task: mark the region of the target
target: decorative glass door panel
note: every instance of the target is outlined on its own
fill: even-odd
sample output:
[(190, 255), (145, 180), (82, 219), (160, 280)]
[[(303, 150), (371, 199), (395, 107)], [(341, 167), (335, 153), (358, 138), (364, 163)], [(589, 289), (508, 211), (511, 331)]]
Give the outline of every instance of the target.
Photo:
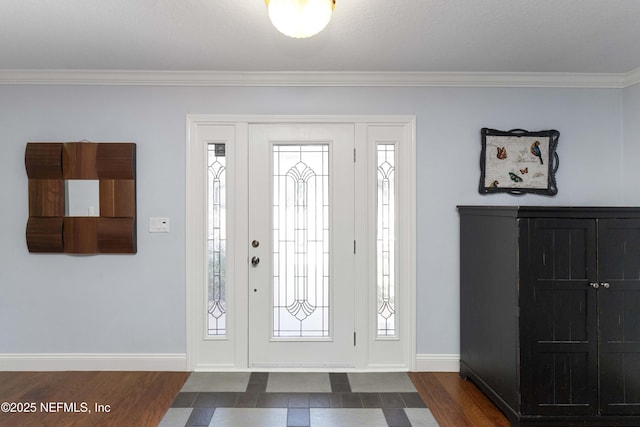
[(378, 144), (376, 152), (377, 156), (377, 281), (377, 336), (396, 336), (395, 271), (395, 159), (395, 144)]
[(273, 238), (274, 242), (273, 263), (273, 337), (329, 337), (329, 331), (329, 186), (329, 146), (325, 144), (309, 145), (273, 145), (272, 150), (274, 170), (273, 175)]
[(226, 336), (226, 302), (225, 293), (226, 271), (226, 167), (225, 144), (213, 143), (208, 145), (207, 213), (207, 234), (208, 246), (207, 269), (207, 310), (208, 314), (207, 331), (208, 336)]
[(249, 261), (249, 365), (272, 367), (348, 367), (354, 365), (354, 287), (353, 256), (354, 224), (353, 201), (354, 190), (353, 139), (353, 124), (251, 125), (249, 132)]

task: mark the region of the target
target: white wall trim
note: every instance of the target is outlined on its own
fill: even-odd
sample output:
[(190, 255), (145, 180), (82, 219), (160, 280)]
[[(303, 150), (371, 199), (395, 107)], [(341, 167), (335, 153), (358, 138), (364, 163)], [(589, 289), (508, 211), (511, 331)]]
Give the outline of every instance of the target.
[(109, 85), (199, 86), (308, 86), (421, 87), (565, 87), (588, 88), (622, 88), (640, 81), (640, 69), (625, 73), (507, 73), (489, 72), (479, 73), (457, 72), (335, 72), (275, 72), (256, 71), (252, 72), (232, 71), (164, 71), (125, 70), (0, 70), (0, 84)]
[(151, 353), (147, 354), (129, 353), (30, 353), (23, 354), (16, 353), (0, 354), (0, 365), (4, 371), (183, 371), (187, 371), (186, 354), (182, 353)]
[(626, 74), (624, 82), (624, 87), (627, 87), (640, 83), (640, 68), (637, 69), (632, 71)]
[[(0, 354), (0, 365), (4, 371), (88, 371), (92, 370), (109, 371), (187, 371), (187, 356), (183, 353), (161, 353), (155, 354), (113, 353), (12, 353), (10, 354)], [(459, 354), (418, 354), (416, 357), (415, 372), (459, 372)], [(239, 368), (215, 366), (216, 370), (237, 370)], [(375, 371), (381, 368), (376, 369), (371, 367), (366, 371)], [(400, 367), (393, 367), (398, 370), (407, 370)], [(390, 370), (388, 366), (383, 370)]]
[(416, 372), (459, 372), (460, 358), (460, 354), (418, 354), (416, 357)]

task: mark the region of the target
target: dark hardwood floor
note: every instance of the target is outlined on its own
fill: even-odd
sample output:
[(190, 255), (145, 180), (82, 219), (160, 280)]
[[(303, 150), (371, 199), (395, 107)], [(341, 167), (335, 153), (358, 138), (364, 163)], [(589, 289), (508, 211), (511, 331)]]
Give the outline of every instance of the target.
[[(14, 402), (8, 413), (5, 405), (0, 412), (0, 426), (125, 426), (156, 427), (190, 373), (180, 372), (107, 372), (0, 372), (0, 402)], [(457, 373), (409, 373), (410, 377), (441, 427), (462, 427), (467, 426), (508, 427), (509, 423), (499, 410), (470, 382), (460, 379)]]
[[(0, 402), (3, 406), (0, 416), (0, 426), (56, 426), (75, 426), (79, 427), (92, 426), (157, 426), (176, 395), (188, 377), (189, 373), (179, 372), (0, 372)], [(13, 402), (16, 407), (10, 409), (20, 412), (6, 412), (7, 406), (1, 402)]]
[(457, 373), (408, 373), (421, 396), (429, 408), (441, 427), (463, 427), (467, 426), (480, 427), (509, 427), (510, 425), (507, 419), (502, 413), (472, 382), (461, 379)]

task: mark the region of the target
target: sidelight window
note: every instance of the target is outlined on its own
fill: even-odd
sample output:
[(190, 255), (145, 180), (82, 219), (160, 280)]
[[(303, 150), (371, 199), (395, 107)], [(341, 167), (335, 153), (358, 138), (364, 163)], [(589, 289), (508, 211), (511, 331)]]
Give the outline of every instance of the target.
[(395, 260), (395, 241), (396, 237), (395, 224), (396, 185), (395, 172), (395, 144), (377, 144), (377, 151), (377, 336), (396, 336), (396, 322), (395, 273), (396, 269)]
[(226, 262), (226, 169), (225, 144), (208, 144), (208, 207), (207, 226), (208, 234), (207, 241), (208, 245), (207, 286), (208, 336), (226, 336), (226, 315), (227, 311), (225, 294)]

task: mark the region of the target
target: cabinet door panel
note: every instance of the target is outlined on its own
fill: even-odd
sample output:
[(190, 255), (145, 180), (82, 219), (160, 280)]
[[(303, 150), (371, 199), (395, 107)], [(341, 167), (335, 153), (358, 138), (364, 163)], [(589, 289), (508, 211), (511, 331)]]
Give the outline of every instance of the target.
[(601, 283), (608, 283), (608, 287), (601, 286), (599, 290), (600, 326), (600, 354), (601, 408), (603, 414), (627, 414), (640, 412), (640, 220), (598, 220), (599, 279)]
[(523, 301), (525, 323), (531, 325), (527, 340), (531, 345), (522, 348), (530, 352), (529, 387), (528, 397), (523, 397), (525, 407), (530, 414), (551, 415), (585, 415), (597, 413), (597, 291), (588, 284), (596, 279), (596, 223), (592, 220), (560, 219), (531, 219), (531, 245), (529, 265), (531, 288), (528, 292), (530, 304)]
[(541, 348), (537, 365), (539, 406), (542, 408), (553, 409), (554, 406), (563, 408), (574, 406), (579, 409), (588, 405), (590, 394), (588, 379), (583, 373), (588, 371), (590, 362), (588, 350), (580, 353), (574, 348), (569, 352), (561, 352), (562, 348), (549, 346), (546, 352)]

